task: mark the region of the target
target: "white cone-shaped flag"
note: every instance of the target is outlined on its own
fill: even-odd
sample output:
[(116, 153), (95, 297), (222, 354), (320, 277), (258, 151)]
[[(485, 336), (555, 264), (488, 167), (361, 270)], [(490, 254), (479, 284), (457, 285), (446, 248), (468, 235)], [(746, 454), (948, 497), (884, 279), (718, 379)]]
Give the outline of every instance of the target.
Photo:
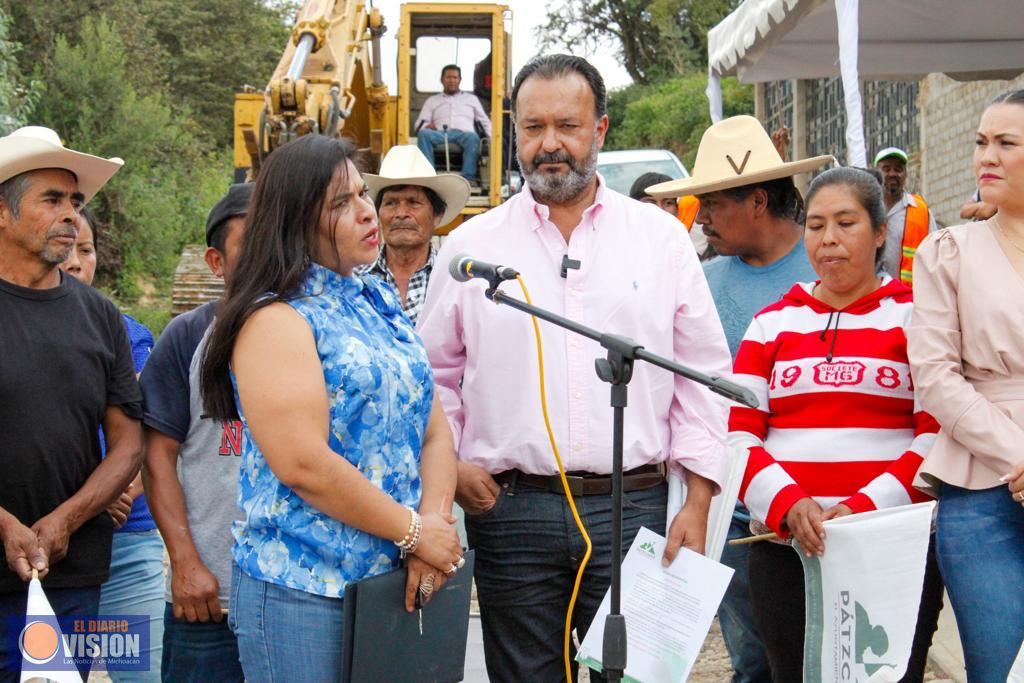
[(53, 610), (44, 592), (40, 582), (33, 570), (33, 578), (30, 582), (26, 610), (26, 624), (19, 637), (18, 645), (23, 657), (20, 683), (35, 680), (49, 680), (58, 683), (83, 683), (81, 675), (75, 670), (46, 670), (41, 666), (50, 662), (62, 663), (62, 653), (65, 641)]

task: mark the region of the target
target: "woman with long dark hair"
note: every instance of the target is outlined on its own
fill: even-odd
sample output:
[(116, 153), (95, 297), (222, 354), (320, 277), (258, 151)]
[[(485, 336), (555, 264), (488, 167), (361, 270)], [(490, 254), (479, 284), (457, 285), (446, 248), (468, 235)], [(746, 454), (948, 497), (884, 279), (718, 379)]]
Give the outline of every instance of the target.
[(374, 207), (352, 159), (354, 147), (345, 141), (310, 135), (278, 148), (267, 160), (256, 183), (239, 262), (217, 317), (202, 368), (202, 390), (208, 418), (243, 420), (245, 430), (238, 497), (246, 519), (236, 523), (230, 623), (238, 638), (242, 666), (248, 681), (334, 680), (342, 669), (343, 596), (347, 583), (395, 569), (402, 554), (408, 560), (407, 609), (418, 589), (427, 599), (463, 562), (450, 510), (457, 475), (450, 430), (433, 392), (433, 378), (426, 354), (392, 289), (378, 280), (353, 276), (353, 269), (378, 258), (379, 233)]
[(981, 201), (998, 209), (992, 218), (939, 230), (921, 244), (914, 263), (915, 311), (909, 331), (910, 360), (922, 405), (935, 416), (942, 429), (915, 483), (938, 493), (937, 553), (963, 645), (969, 682), (1005, 681), (1024, 637), (1024, 423), (1024, 89), (1004, 93), (985, 109), (977, 129), (974, 165)]

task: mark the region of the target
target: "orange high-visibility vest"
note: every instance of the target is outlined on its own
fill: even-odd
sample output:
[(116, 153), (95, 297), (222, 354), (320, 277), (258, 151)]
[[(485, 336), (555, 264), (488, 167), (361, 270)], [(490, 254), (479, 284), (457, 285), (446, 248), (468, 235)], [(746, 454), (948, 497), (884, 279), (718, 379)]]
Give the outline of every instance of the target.
[(917, 205), (907, 205), (900, 264), (900, 280), (909, 286), (912, 286), (914, 258), (919, 245), (928, 236), (929, 222), (929, 210), (927, 204), (921, 196), (916, 194), (912, 195)]
[(696, 196), (692, 195), (687, 195), (679, 198), (678, 203), (677, 217), (684, 225), (689, 232), (692, 228), (700, 208), (700, 203)]

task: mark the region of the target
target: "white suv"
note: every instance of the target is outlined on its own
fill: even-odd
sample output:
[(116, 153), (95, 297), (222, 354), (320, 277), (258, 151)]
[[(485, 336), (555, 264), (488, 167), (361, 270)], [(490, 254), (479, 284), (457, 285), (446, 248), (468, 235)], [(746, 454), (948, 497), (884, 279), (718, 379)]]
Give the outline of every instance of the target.
[(641, 175), (648, 172), (663, 173), (673, 179), (689, 177), (687, 169), (673, 152), (662, 149), (638, 149), (636, 150), (603, 151), (598, 154), (598, 170), (611, 188), (627, 196), (634, 181)]

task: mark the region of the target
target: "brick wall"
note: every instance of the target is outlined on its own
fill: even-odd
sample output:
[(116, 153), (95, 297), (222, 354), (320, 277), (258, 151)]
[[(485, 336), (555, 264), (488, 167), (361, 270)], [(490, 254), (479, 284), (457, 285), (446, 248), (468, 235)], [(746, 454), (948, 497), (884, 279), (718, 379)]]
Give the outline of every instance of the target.
[(911, 160), (911, 185), (917, 187), (928, 202), (940, 224), (953, 225), (960, 223), (959, 206), (976, 190), (973, 169), (974, 136), (981, 113), (987, 105), (996, 95), (1013, 88), (1024, 88), (1024, 74), (1011, 81), (1001, 80), (959, 82), (941, 74), (931, 74), (920, 83), (919, 105), (921, 116), (921, 151), (919, 160)]

